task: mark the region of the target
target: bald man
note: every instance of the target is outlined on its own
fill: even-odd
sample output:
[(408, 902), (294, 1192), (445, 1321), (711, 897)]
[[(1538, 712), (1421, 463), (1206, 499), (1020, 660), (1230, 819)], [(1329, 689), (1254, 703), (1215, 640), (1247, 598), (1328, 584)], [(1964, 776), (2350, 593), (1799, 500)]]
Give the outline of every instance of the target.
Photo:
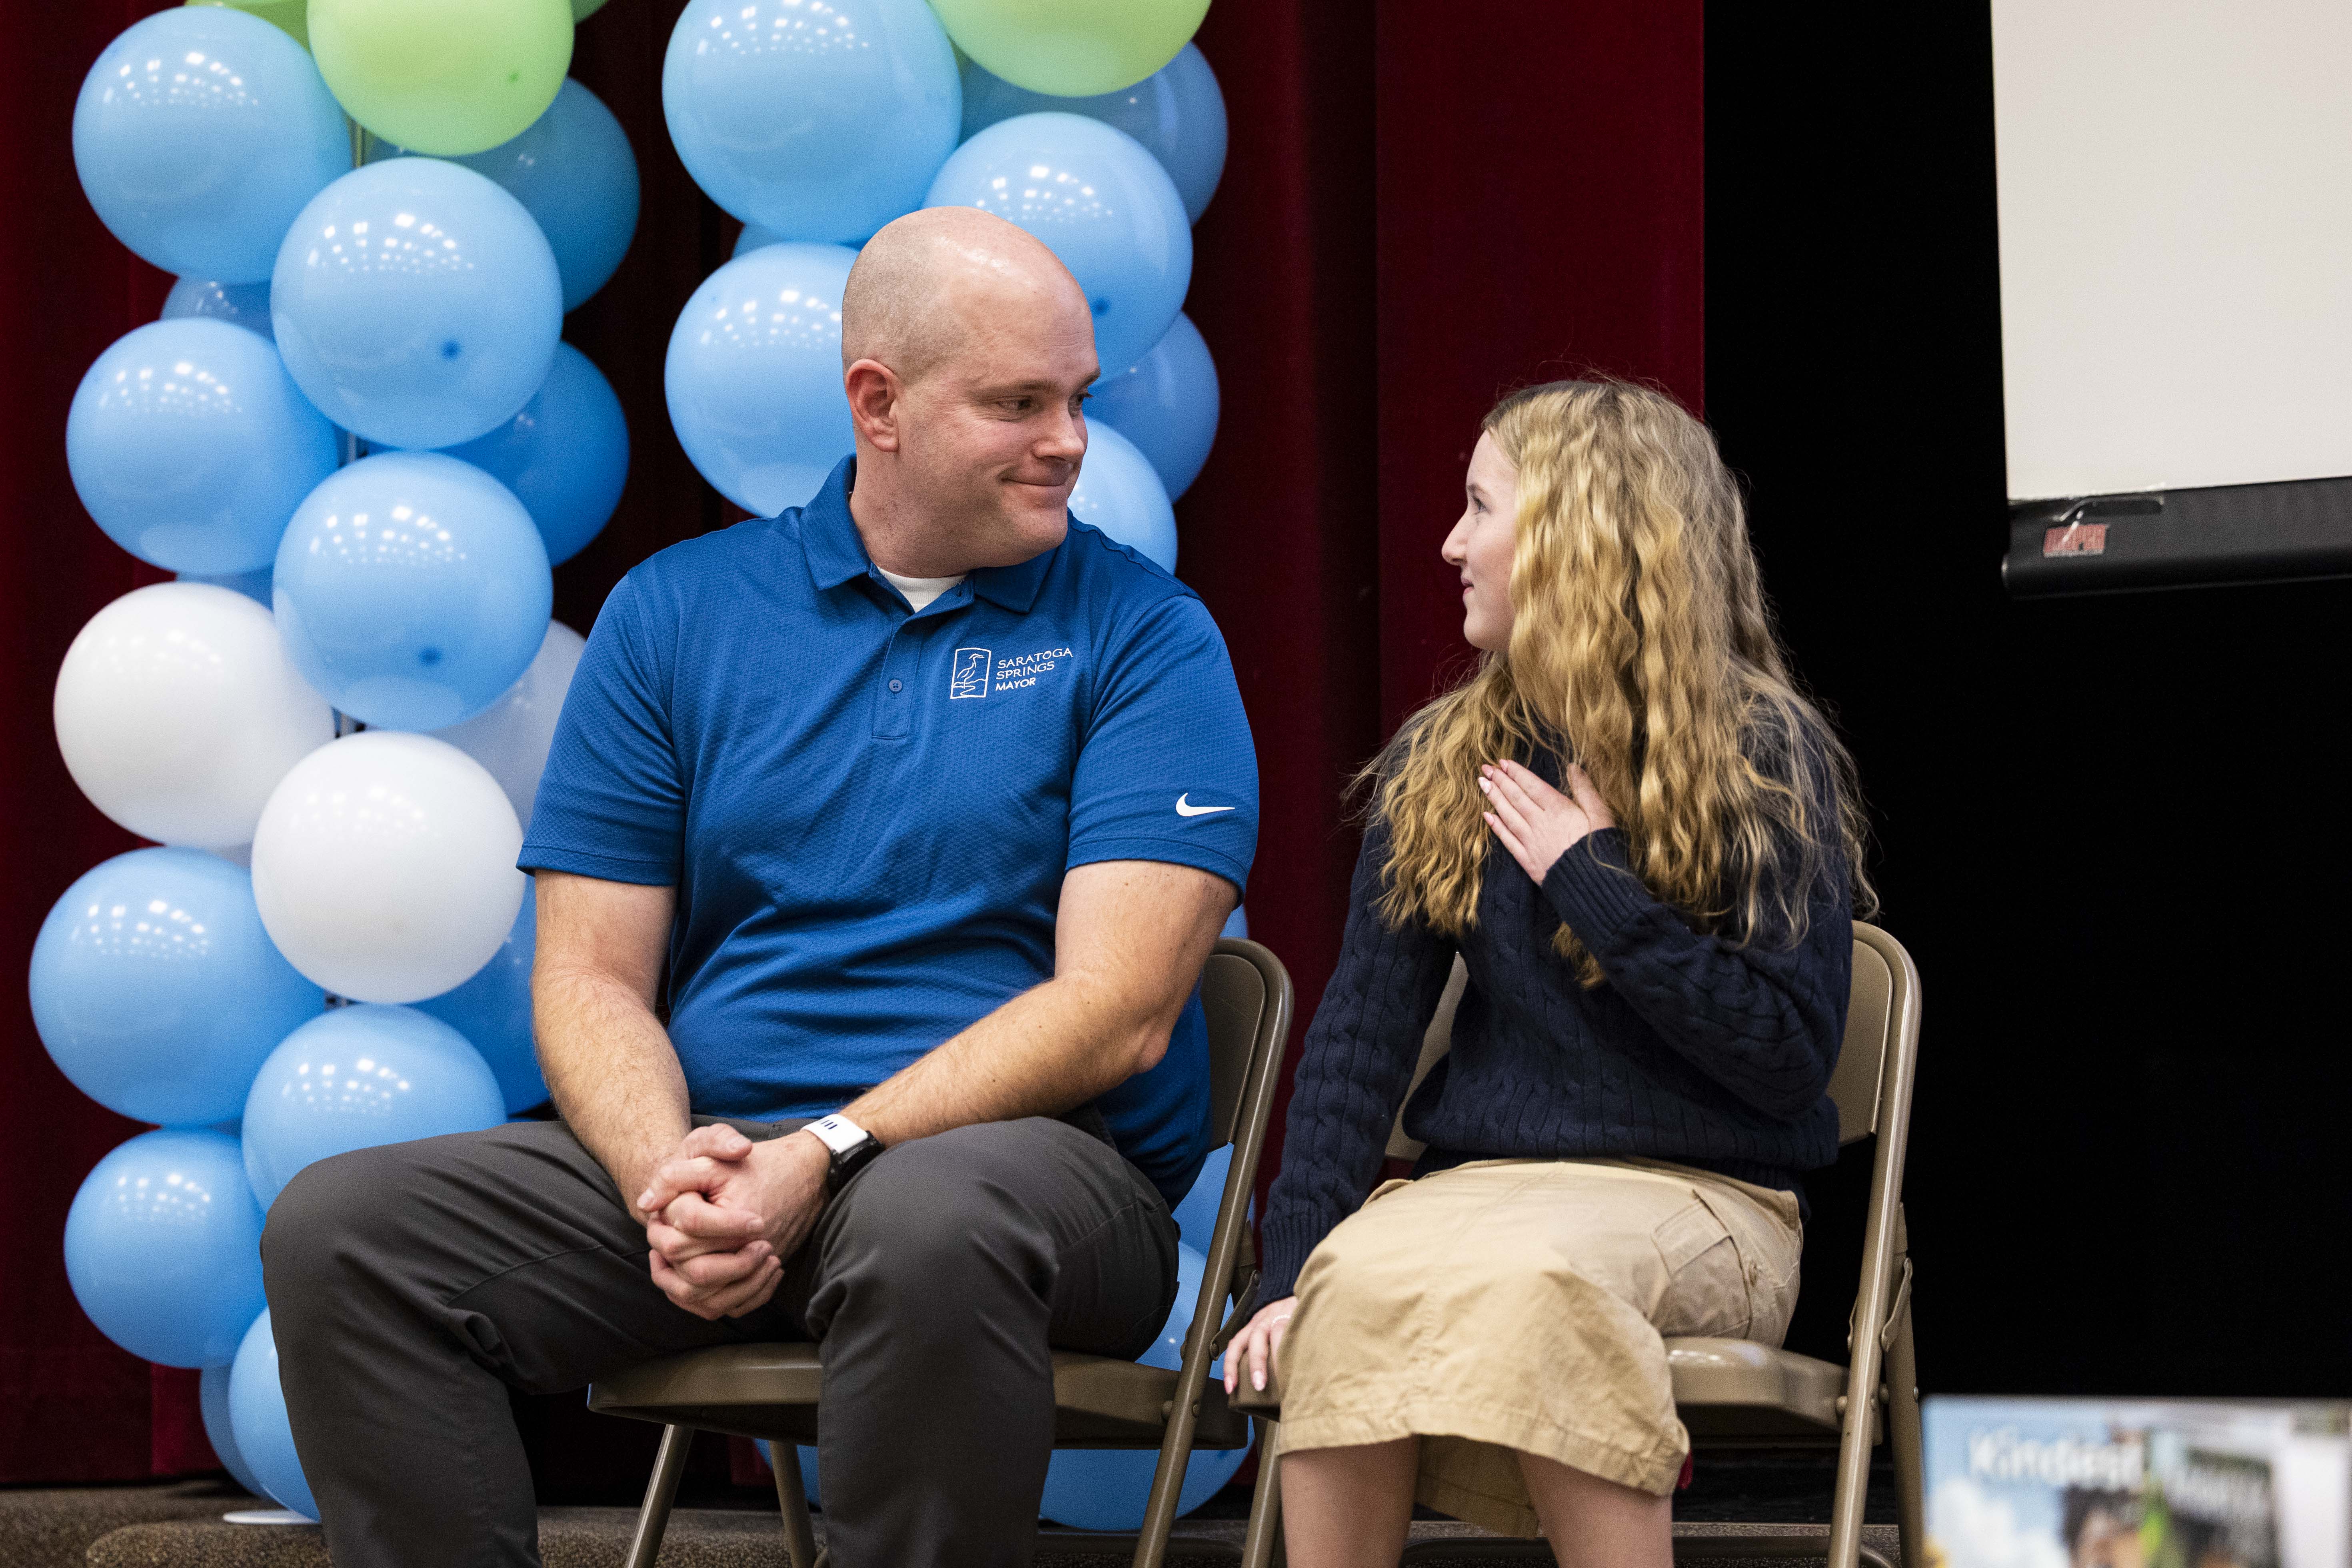
[(567, 700), (520, 864), (536, 875), (535, 1026), (556, 1118), (338, 1156), (299, 1173), (270, 1210), (263, 1253), (289, 1415), (338, 1568), (537, 1563), (532, 1484), (507, 1394), (571, 1390), (649, 1357), (747, 1340), (811, 1339), (823, 1347), (823, 1499), (834, 1568), (967, 1568), (1028, 1562), (1050, 1446), (1053, 1348), (1133, 1357), (1155, 1338), (1176, 1292), (1176, 1232), (1169, 1212), (1206, 1154), (1207, 1061), (1196, 979), (1248, 872), (1257, 826), (1254, 753), (1222, 640), (1198, 599), (1169, 574), (1068, 514), (1097, 365), (1087, 300), (1047, 250), (1022, 230), (974, 210), (932, 209), (898, 220), (864, 247), (843, 299), (843, 355), (856, 447), (809, 505), (673, 546), (632, 571), (604, 605)]

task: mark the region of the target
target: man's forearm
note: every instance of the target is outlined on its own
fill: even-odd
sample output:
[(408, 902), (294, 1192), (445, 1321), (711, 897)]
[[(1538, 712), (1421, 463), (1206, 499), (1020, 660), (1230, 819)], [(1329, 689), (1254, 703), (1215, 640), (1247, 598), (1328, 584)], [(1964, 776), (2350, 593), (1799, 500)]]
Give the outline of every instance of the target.
[(965, 1125), (1067, 1111), (1156, 1064), (1235, 898), (1232, 883), (1188, 867), (1147, 861), (1116, 861), (1084, 865), (1066, 876), (1057, 919), (1055, 977), (1010, 1001), (844, 1108), (846, 1115), (888, 1146)]
[(545, 968), (534, 975), (533, 996), (539, 1061), (556, 1105), (571, 1130), (612, 1175), (626, 1203), (634, 1203), (659, 1163), (673, 1153), (690, 1128), (687, 1087), (674, 1047), (649, 1005), (625, 983), (593, 971)]
[(888, 1146), (965, 1125), (1038, 1115), (1057, 1115), (1095, 1098), (1158, 1060), (1176, 1015), (1143, 1014), (1133, 1003), (1080, 977), (1059, 977), (1017, 996), (846, 1106), (843, 1113)]

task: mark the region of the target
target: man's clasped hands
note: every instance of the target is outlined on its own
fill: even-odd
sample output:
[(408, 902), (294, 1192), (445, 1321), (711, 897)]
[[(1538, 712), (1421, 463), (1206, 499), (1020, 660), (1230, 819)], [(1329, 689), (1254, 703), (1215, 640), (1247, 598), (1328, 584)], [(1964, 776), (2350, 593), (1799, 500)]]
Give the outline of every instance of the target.
[(806, 1237), (824, 1205), (830, 1157), (825, 1146), (813, 1135), (793, 1135), (755, 1142), (730, 1125), (714, 1124), (695, 1129), (656, 1167), (633, 1206), (647, 1235), (651, 1279), (677, 1307), (707, 1320), (742, 1316), (766, 1304), (781, 1281), (783, 1265)]

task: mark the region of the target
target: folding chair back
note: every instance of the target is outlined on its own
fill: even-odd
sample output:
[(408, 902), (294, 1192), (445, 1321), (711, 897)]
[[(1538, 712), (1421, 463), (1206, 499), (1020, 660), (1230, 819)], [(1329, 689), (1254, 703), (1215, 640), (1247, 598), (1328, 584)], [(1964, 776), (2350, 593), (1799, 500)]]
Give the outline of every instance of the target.
[(1878, 1131), (1882, 1123), (1881, 1092), (1891, 1057), (1908, 1047), (1902, 1032), (1906, 1006), (1916, 1035), (1916, 974), (1899, 945), (1885, 932), (1864, 922), (1855, 922), (1852, 984), (1846, 1026), (1839, 1059), (1827, 1090), (1840, 1115), (1840, 1144), (1850, 1144)]

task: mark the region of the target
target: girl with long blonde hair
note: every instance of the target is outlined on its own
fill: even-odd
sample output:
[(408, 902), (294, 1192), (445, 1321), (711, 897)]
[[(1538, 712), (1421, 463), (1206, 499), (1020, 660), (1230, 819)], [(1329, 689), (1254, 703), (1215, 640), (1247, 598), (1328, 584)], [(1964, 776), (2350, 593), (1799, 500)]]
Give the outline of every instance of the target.
[[(1837, 1118), (1825, 1092), (1843, 1033), (1864, 831), (1850, 757), (1792, 678), (1762, 591), (1738, 490), (1706, 428), (1663, 394), (1618, 381), (1559, 382), (1511, 395), (1489, 414), (1466, 470), (1465, 510), (1441, 551), (1463, 580), (1465, 638), (1482, 654), (1475, 675), (1415, 713), (1364, 773), (1370, 815), (1339, 963), (1308, 1035), (1262, 1235), (1264, 1305), (1227, 1352), (1227, 1387), (1279, 1370), (1286, 1531), (1295, 1568), (1385, 1568), (1398, 1560), (1413, 1501), (1513, 1534), (1544, 1533), (1562, 1564), (1671, 1563), (1670, 1496), (1689, 1446), (1674, 1407), (1662, 1337), (1713, 1334), (1779, 1342), (1796, 1297), (1804, 1173), (1835, 1158)], [(1406, 1090), (1458, 957), (1464, 974), (1445, 1052), (1407, 1100)], [(1406, 1132), (1425, 1146), (1410, 1179), (1370, 1188), (1400, 1103)]]

